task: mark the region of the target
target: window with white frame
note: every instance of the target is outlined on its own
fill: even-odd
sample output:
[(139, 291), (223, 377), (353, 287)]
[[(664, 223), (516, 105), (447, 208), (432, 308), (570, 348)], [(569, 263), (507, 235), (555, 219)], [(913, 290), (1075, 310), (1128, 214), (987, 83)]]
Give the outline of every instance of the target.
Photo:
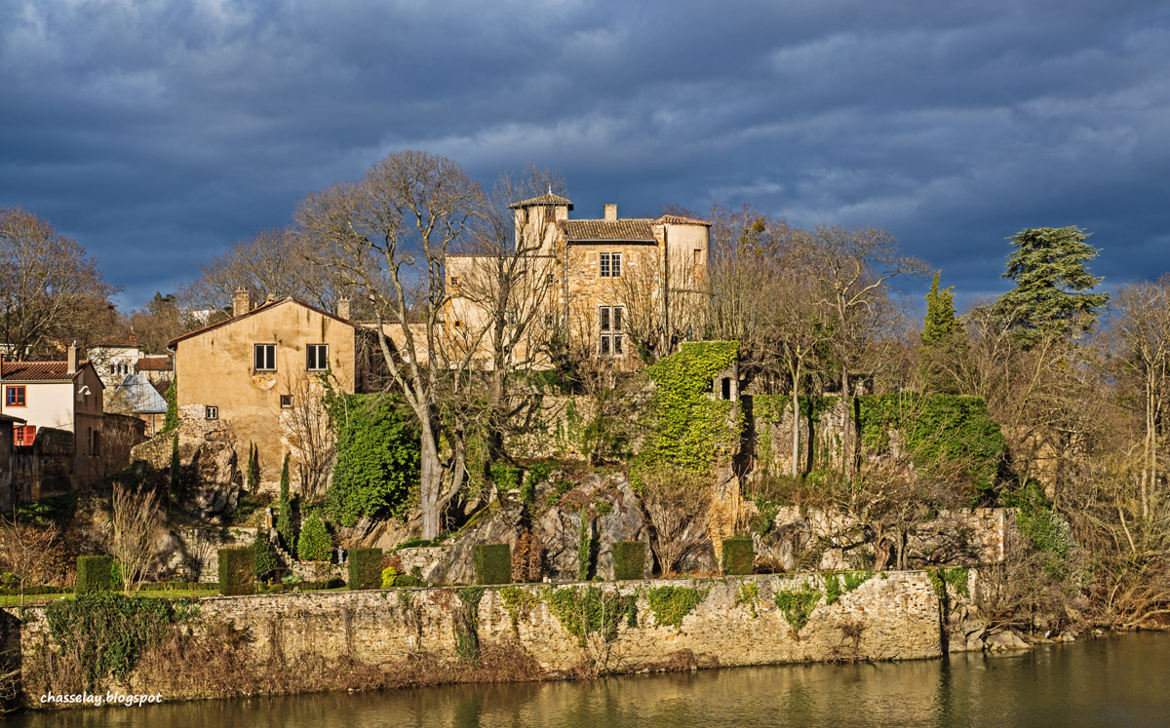
[(599, 348), (599, 354), (604, 357), (615, 357), (624, 355), (624, 308), (619, 306), (600, 306), (599, 311), (599, 327), (600, 331)]
[(621, 277), (622, 273), (622, 261), (620, 252), (603, 252), (599, 254), (599, 276), (603, 278), (612, 278)]
[(219, 417), (218, 406), (205, 406), (205, 419), (210, 420), (217, 420)]
[(306, 346), (306, 366), (308, 371), (323, 371), (328, 369), (328, 345), (324, 344), (311, 344)]
[(275, 344), (256, 344), (254, 347), (254, 369), (257, 371), (276, 371), (275, 348)]

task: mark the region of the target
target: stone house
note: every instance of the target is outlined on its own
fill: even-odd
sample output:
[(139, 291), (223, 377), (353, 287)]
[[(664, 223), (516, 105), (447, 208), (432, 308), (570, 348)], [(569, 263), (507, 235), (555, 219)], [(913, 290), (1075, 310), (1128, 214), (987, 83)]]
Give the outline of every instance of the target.
[(293, 483), (306, 481), (296, 470), (322, 461), (322, 448), (328, 448), (329, 437), (323, 437), (327, 423), (322, 401), (325, 376), (338, 393), (353, 393), (356, 379), (355, 364), (356, 325), (348, 319), (348, 305), (344, 300), (335, 314), (288, 296), (252, 307), (248, 291), (240, 288), (234, 296), (232, 317), (172, 339), (167, 346), (173, 354), (179, 414), (183, 419), (224, 420), (230, 428), (242, 471), (250, 443), (257, 448), (263, 487), (273, 487), (278, 483), (284, 454), (290, 453)]
[[(505, 312), (507, 323), (520, 316), (530, 319), (531, 339), (517, 344), (516, 356), (542, 366), (537, 356), (523, 348), (538, 345), (557, 333), (578, 352), (616, 361), (621, 366), (637, 365), (637, 344), (672, 348), (687, 330), (689, 318), (697, 311), (699, 291), (708, 264), (710, 222), (667, 214), (658, 218), (618, 218), (616, 204), (605, 204), (603, 217), (594, 219), (570, 219), (573, 203), (566, 198), (551, 193), (512, 204), (516, 242), (527, 250), (526, 293), (519, 297), (518, 309)], [(451, 298), (445, 324), (457, 337), (459, 330), (474, 331), (489, 324), (484, 302), (492, 296), (492, 258), (473, 255), (449, 256), (446, 271)], [(684, 331), (672, 340), (670, 332)]]

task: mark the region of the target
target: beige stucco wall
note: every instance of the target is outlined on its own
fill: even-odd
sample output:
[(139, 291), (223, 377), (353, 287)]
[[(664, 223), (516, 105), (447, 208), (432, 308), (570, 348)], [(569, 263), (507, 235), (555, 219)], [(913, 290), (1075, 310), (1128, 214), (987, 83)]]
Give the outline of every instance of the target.
[[(290, 430), (288, 411), (280, 408), (280, 395), (294, 395), (294, 409), (319, 398), (318, 372), (306, 370), (306, 347), (310, 344), (327, 344), (332, 377), (337, 391), (354, 392), (354, 326), (289, 300), (234, 319), (225, 324), (178, 342), (175, 346), (175, 372), (179, 406), (183, 416), (201, 417), (208, 406), (218, 407), (219, 419), (230, 422), (242, 468), (249, 442), (258, 448), (262, 484), (276, 485), (285, 452), (291, 452), (294, 464), (298, 460), (294, 435)], [(276, 344), (276, 371), (254, 371), (254, 344)]]

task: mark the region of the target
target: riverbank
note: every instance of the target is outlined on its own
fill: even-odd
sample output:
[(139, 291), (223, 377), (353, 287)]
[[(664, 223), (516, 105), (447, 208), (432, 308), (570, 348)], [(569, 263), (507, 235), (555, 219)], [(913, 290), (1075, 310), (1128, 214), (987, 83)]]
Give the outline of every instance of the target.
[(924, 659), (969, 648), (962, 626), (977, 573), (963, 569), (946, 579), (924, 572), (757, 575), (725, 578), (489, 587), (401, 589), (208, 598), (198, 601), (198, 613), (171, 625), (161, 637), (143, 643), (134, 664), (122, 664), (124, 677), (86, 685), (86, 664), (102, 654), (83, 634), (52, 635), (44, 607), (6, 610), (6, 640), (19, 648), (21, 702), (28, 708), (42, 708), (39, 696), (113, 690), (128, 694), (162, 694), (165, 701), (475, 682), (530, 681), (650, 671), (808, 662)]

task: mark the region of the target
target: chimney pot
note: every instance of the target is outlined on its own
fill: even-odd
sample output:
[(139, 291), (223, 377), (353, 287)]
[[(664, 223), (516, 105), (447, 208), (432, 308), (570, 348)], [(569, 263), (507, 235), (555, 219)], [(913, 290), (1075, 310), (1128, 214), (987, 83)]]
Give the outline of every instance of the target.
[(347, 297), (343, 296), (338, 299), (337, 306), (337, 316), (344, 319), (350, 319), (351, 315), (351, 300)]
[(617, 221), (617, 207), (616, 203), (608, 203), (604, 205), (604, 219), (607, 221)]
[(250, 295), (248, 290), (242, 286), (237, 288), (233, 296), (233, 317), (242, 315), (246, 313), (250, 310)]
[(68, 374), (72, 374), (76, 373), (78, 365), (78, 356), (76, 342), (75, 340), (68, 348), (67, 353)]

